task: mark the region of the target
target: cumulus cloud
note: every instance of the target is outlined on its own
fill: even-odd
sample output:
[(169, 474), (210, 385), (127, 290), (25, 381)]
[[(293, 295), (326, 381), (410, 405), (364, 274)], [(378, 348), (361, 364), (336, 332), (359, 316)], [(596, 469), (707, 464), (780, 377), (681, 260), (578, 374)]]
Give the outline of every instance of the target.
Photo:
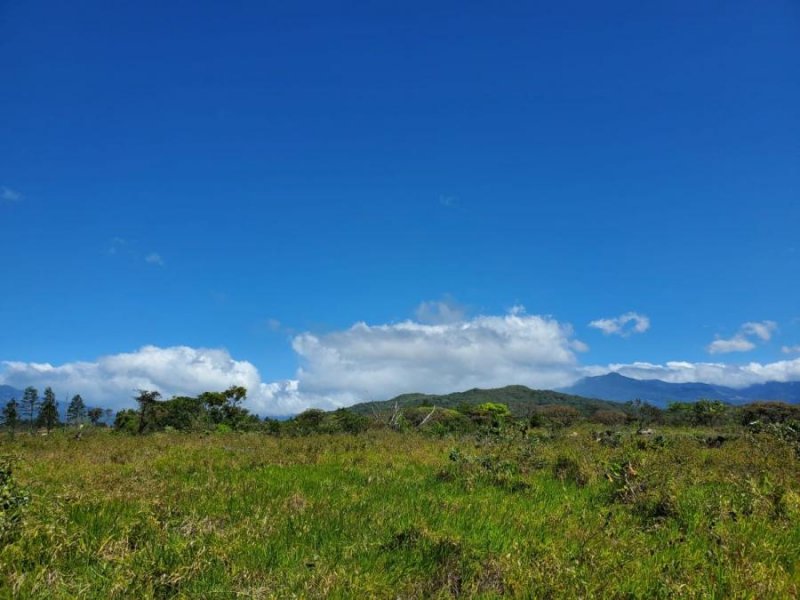
[(166, 395), (196, 394), (208, 390), (221, 390), (233, 385), (241, 385), (255, 390), (261, 382), (257, 369), (250, 362), (234, 360), (225, 350), (196, 348), (181, 346), (165, 348), (146, 346), (134, 352), (103, 356), (94, 361), (74, 362), (56, 366), (48, 363), (32, 363), (4, 361), (0, 379), (3, 383), (21, 388), (28, 385), (49, 386), (62, 393), (80, 393), (88, 402), (119, 409), (133, 404), (132, 397), (138, 389), (158, 390)]
[[(61, 397), (79, 392), (90, 404), (117, 409), (134, 406), (133, 397), (138, 389), (158, 390), (165, 396), (188, 395), (240, 385), (248, 388), (247, 408), (261, 415), (290, 415), (311, 407), (330, 409), (370, 400), (383, 400), (405, 392), (443, 393), (474, 388), (521, 384), (536, 388), (553, 388), (569, 385), (582, 376), (617, 372), (636, 379), (659, 379), (672, 382), (702, 382), (738, 387), (766, 381), (800, 381), (800, 358), (763, 364), (755, 362), (739, 365), (716, 362), (695, 363), (675, 361), (658, 364), (643, 362), (588, 366), (579, 365), (576, 354), (588, 348), (575, 337), (571, 326), (548, 316), (528, 315), (520, 305), (501, 315), (483, 315), (447, 322), (427, 323), (416, 320), (374, 325), (359, 322), (351, 327), (323, 334), (307, 332), (294, 336), (291, 344), (301, 364), (294, 378), (280, 381), (263, 381), (258, 369), (248, 361), (234, 359), (225, 349), (144, 346), (137, 351), (104, 356), (95, 360), (58, 365), (9, 361), (0, 363), (0, 382), (22, 389), (27, 385), (52, 386)], [(753, 337), (763, 339), (754, 327), (747, 327)], [(772, 334), (774, 326), (761, 332)]]
[(636, 379), (656, 379), (676, 383), (699, 382), (718, 385), (723, 385), (736, 388), (769, 381), (778, 381), (783, 382), (800, 380), (800, 358), (792, 360), (786, 360), (769, 363), (752, 362), (740, 365), (709, 362), (696, 363), (681, 361), (670, 361), (663, 364), (656, 364), (645, 362), (637, 362), (625, 364), (612, 364), (605, 367), (597, 366), (584, 368), (583, 372), (588, 375), (597, 375), (614, 372)]
[(785, 354), (787, 354), (800, 353), (800, 345), (795, 345), (789, 346), (785, 345), (781, 347), (781, 352)]
[(614, 318), (603, 318), (595, 320), (589, 323), (589, 326), (600, 330), (607, 335), (618, 335), (623, 337), (627, 337), (635, 333), (644, 333), (650, 328), (650, 321), (648, 317), (634, 312), (628, 312)]
[(166, 265), (163, 259), (159, 254), (155, 252), (151, 252), (144, 258), (146, 263), (162, 267)]
[(0, 201), (7, 202), (17, 202), (22, 200), (23, 196), (20, 192), (4, 186), (0, 187)]
[(348, 392), (364, 399), (383, 399), (407, 391), (443, 392), (474, 387), (488, 387), (506, 385), (512, 382), (538, 387), (552, 387), (569, 383), (574, 377), (576, 361), (572, 328), (549, 317), (525, 314), (518, 308), (503, 316), (480, 316), (452, 323), (428, 324), (412, 321), (386, 325), (355, 324), (351, 328), (322, 335), (304, 333), (293, 338), (293, 348), (302, 361), (297, 377), (304, 391), (321, 394)]
[(80, 393), (90, 402), (117, 409), (133, 405), (132, 397), (137, 389), (157, 389), (165, 395), (198, 393), (241, 384), (249, 389), (247, 407), (261, 414), (291, 414), (312, 406), (329, 409), (362, 401), (387, 399), (401, 393), (413, 391), (440, 393), (479, 387), (494, 387), (516, 383), (543, 388), (564, 386), (578, 378), (576, 352), (586, 348), (573, 337), (572, 328), (549, 317), (525, 314), (519, 306), (513, 312), (498, 316), (480, 316), (451, 323), (428, 324), (415, 321), (379, 325), (355, 324), (350, 328), (321, 335), (308, 332), (295, 336), (291, 343), (302, 364), (294, 379), (276, 382), (263, 382), (256, 367), (248, 361), (234, 360), (226, 350), (194, 348), (183, 346), (164, 348), (145, 346), (138, 351), (102, 357), (92, 362), (78, 362), (59, 365), (6, 361), (0, 371), (0, 382), (17, 387), (49, 385), (65, 393)]
[(707, 351), (711, 354), (715, 354), (750, 351), (756, 347), (756, 342), (753, 340), (764, 342), (769, 341), (774, 333), (777, 329), (777, 323), (767, 320), (759, 322), (747, 322), (741, 325), (737, 333), (733, 336), (729, 338), (717, 338), (707, 346)]
[(737, 352), (744, 352), (749, 351), (755, 348), (755, 344), (742, 335), (737, 335), (728, 339), (716, 339), (708, 345), (707, 350), (710, 354), (715, 354)]

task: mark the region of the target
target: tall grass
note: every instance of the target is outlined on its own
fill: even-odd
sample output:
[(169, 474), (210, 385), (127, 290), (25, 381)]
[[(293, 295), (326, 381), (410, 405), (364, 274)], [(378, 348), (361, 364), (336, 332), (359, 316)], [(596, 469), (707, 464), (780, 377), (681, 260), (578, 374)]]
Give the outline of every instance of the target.
[(79, 440), (60, 435), (3, 440), (0, 453), (17, 456), (15, 477), (31, 498), (16, 538), (0, 547), (0, 596), (31, 598), (448, 598), (453, 597), (786, 598), (800, 595), (800, 464), (791, 446), (772, 436), (737, 433), (715, 448), (697, 431), (671, 430), (655, 440), (626, 431), (603, 438), (582, 427), (575, 433), (451, 438), (373, 431), (359, 436), (337, 435), (279, 438), (256, 434), (191, 435), (176, 433), (131, 437), (98, 431)]

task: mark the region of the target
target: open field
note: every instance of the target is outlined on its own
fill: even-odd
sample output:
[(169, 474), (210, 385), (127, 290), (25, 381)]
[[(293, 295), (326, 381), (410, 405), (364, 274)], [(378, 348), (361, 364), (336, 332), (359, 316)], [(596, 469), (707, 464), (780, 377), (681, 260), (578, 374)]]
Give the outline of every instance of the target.
[(1, 440), (0, 455), (16, 455), (15, 478), (31, 497), (16, 537), (0, 548), (0, 596), (32, 598), (414, 598), (433, 597), (786, 598), (800, 595), (800, 465), (794, 448), (771, 436), (732, 430), (716, 441), (717, 430), (664, 429), (647, 438), (627, 429), (599, 441), (588, 424), (573, 431), (451, 438), (388, 431), (282, 438), (259, 434), (197, 434), (163, 433), (136, 437), (97, 430), (79, 441), (62, 434)]

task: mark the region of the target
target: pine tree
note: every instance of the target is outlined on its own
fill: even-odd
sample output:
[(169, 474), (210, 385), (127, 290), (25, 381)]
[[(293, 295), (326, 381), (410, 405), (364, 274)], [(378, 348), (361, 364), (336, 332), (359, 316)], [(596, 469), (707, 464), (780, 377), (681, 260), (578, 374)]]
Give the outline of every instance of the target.
[(39, 403), (38, 391), (34, 386), (29, 386), (24, 391), (22, 403), (22, 411), (24, 416), (27, 416), (28, 421), (31, 432), (33, 431), (34, 424), (34, 420)]
[(70, 403), (66, 414), (68, 423), (74, 425), (79, 425), (85, 421), (87, 414), (87, 410), (84, 402), (79, 394), (73, 397)]
[(49, 387), (47, 387), (44, 393), (44, 397), (37, 420), (38, 423), (46, 428), (48, 433), (59, 423), (57, 404), (53, 390)]
[(3, 423), (11, 435), (13, 436), (19, 423), (18, 404), (16, 399), (12, 398), (3, 409), (2, 414)]

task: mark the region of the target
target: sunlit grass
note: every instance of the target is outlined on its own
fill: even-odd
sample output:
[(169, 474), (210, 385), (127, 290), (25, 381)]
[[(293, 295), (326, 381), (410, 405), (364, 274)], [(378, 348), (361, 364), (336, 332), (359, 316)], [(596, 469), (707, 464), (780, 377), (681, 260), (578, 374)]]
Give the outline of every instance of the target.
[(89, 598), (486, 597), (796, 597), (800, 588), (800, 469), (793, 450), (772, 438), (738, 434), (719, 448), (709, 448), (696, 431), (671, 431), (657, 441), (625, 431), (618, 446), (600, 444), (587, 428), (555, 436), (445, 439), (379, 430), (367, 434), (278, 438), (257, 434), (200, 435), (175, 433), (136, 437), (97, 432), (79, 441), (65, 436), (3, 440), (0, 453), (18, 456), (16, 477), (32, 496), (18, 539), (0, 550), (0, 589), (4, 597)]

